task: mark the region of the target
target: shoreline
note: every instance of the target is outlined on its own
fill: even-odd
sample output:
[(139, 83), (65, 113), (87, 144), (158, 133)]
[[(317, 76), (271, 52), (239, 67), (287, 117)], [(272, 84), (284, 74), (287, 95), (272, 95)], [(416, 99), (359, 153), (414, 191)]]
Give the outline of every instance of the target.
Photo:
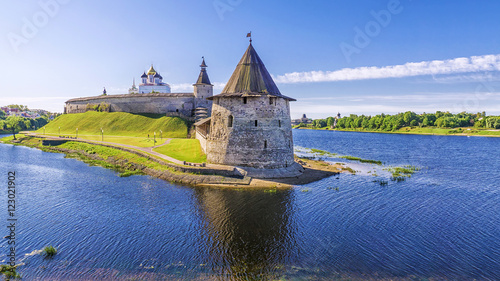
[(409, 135), (416, 135), (439, 136), (452, 136), (475, 137), (491, 137), (495, 138), (500, 137), (500, 131), (498, 129), (499, 135), (482, 135), (471, 133), (470, 134), (464, 133), (433, 133), (417, 132), (407, 131), (409, 132), (399, 131), (380, 131), (358, 130), (344, 130), (324, 128), (307, 128), (301, 127), (303, 128), (293, 128), (300, 130), (307, 130), (328, 131), (345, 132), (368, 133), (390, 134)]
[(79, 140), (72, 139), (58, 145), (43, 145), (43, 141), (48, 139), (40, 136), (24, 136), (20, 134), (17, 141), (2, 139), (0, 143), (30, 147), (47, 152), (60, 153), (65, 154), (69, 158), (74, 158), (91, 165), (97, 165), (105, 168), (109, 168), (121, 173), (120, 176), (126, 176), (144, 174), (176, 184), (184, 184), (192, 186), (243, 188), (290, 188), (294, 186), (307, 184), (348, 171), (343, 166), (322, 161), (300, 158), (296, 157), (296, 163), (304, 168), (300, 175), (295, 177), (266, 179), (261, 178), (249, 177), (240, 173), (238, 167), (224, 166), (216, 168), (183, 166), (167, 162), (145, 152), (132, 150), (128, 148)]

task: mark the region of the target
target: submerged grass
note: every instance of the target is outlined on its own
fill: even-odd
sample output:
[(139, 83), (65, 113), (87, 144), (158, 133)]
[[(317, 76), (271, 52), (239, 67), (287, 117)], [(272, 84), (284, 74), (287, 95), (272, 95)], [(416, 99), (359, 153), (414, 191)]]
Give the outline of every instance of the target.
[(336, 153), (332, 153), (327, 151), (316, 149), (312, 148), (314, 149), (310, 149), (311, 151), (312, 152), (321, 156), (330, 156), (332, 157), (337, 155)]
[(43, 249), (43, 253), (48, 257), (51, 257), (55, 255), (56, 255), (57, 251), (57, 249), (52, 246), (47, 246)]
[(408, 178), (410, 178), (415, 172), (420, 170), (420, 168), (414, 166), (408, 165), (406, 165), (402, 167), (392, 167), (386, 168), (384, 169), (392, 174), (391, 179), (393, 181), (399, 182), (404, 181)]
[(350, 156), (338, 156), (338, 154), (318, 149), (317, 149), (311, 148), (313, 149), (308, 149), (317, 156), (323, 156), (339, 158), (345, 159), (353, 161), (357, 161), (363, 163), (367, 163), (379, 165), (381, 165), (384, 163), (381, 161), (377, 160), (363, 159), (358, 157)]
[(6, 264), (4, 265), (0, 265), (0, 274), (5, 276), (5, 280), (17, 279), (19, 279), (22, 277), (16, 272), (17, 265), (13, 266)]
[(369, 163), (373, 164), (382, 165), (382, 161), (377, 160), (363, 159), (358, 157), (350, 156), (341, 156), (338, 158), (341, 158), (354, 161), (358, 161), (362, 163)]

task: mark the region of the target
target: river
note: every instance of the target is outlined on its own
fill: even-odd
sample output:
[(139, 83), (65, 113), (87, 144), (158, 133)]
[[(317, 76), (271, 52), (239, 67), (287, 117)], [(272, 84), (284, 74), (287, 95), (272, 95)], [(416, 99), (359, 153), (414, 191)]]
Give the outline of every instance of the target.
[[(118, 173), (55, 154), (24, 147), (0, 144), (0, 169), (6, 186), (8, 170), (16, 172), (16, 255), (18, 262), (25, 263), (17, 269), (25, 280), (116, 280), (137, 278), (143, 280), (184, 279), (319, 279), (330, 280), (335, 278), (368, 279), (396, 279), (430, 278), (436, 280), (500, 280), (500, 165), (499, 156), (500, 138), (403, 135), (303, 130), (293, 130), (295, 146), (320, 149), (336, 153), (383, 161), (386, 166), (414, 165), (422, 169), (404, 182), (391, 182), (384, 186), (374, 182), (375, 177), (365, 172), (356, 175), (344, 174), (306, 185), (278, 191), (219, 188), (198, 188), (177, 185), (146, 176), (119, 177)], [(52, 259), (45, 258), (36, 252), (48, 245), (54, 245), (59, 251)], [(6, 263), (9, 246), (5, 238), (0, 245), (0, 260)], [(7, 236), (7, 194), (5, 190), (1, 206)], [(374, 166), (353, 164), (360, 169), (371, 170)]]

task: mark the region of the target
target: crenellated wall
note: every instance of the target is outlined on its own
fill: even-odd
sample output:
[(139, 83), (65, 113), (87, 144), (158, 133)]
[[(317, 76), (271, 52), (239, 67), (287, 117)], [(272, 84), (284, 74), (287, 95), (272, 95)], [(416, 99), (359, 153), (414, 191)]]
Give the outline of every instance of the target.
[(293, 148), (293, 142), (290, 115), (289, 101), (280, 97), (258, 96), (256, 97), (247, 97), (245, 102), (245, 98), (237, 97), (215, 97), (212, 106), (212, 114), (210, 134), (207, 139), (207, 161), (210, 163), (261, 168), (281, 168), (290, 166), (294, 163)]

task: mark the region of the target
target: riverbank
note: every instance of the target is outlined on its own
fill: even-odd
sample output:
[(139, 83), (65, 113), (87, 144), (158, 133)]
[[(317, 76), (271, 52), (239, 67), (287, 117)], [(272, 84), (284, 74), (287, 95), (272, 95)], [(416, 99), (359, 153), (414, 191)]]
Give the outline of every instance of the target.
[(456, 136), (467, 136), (490, 137), (500, 137), (500, 130), (490, 129), (479, 129), (471, 127), (466, 127), (450, 129), (445, 128), (429, 127), (419, 128), (421, 127), (404, 127), (395, 131), (366, 130), (364, 129), (338, 129), (322, 128), (303, 127), (294, 129), (324, 130), (347, 132), (377, 133), (390, 134), (399, 134), (422, 135), (433, 135)]
[(239, 188), (253, 187), (258, 188), (287, 188), (296, 185), (301, 185), (317, 181), (347, 171), (344, 166), (309, 159), (297, 158), (297, 165), (302, 166), (303, 171), (295, 177), (265, 179), (248, 176), (244, 168), (209, 164), (204, 167), (196, 167), (177, 164), (161, 158), (156, 155), (128, 147), (114, 145), (107, 143), (101, 143), (75, 139), (64, 140), (37, 136), (30, 136), (19, 134), (16, 141), (11, 137), (2, 139), (2, 143), (31, 147), (48, 152), (63, 153), (66, 157), (78, 159), (92, 165), (96, 165), (115, 170), (122, 176), (127, 176), (140, 174), (153, 176), (170, 182), (196, 186), (217, 186)]

